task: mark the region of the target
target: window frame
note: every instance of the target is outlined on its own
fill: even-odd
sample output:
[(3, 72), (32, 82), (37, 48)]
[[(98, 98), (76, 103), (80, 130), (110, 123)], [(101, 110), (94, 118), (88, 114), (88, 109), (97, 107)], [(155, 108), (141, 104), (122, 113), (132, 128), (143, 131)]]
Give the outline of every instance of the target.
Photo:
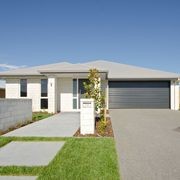
[[(41, 92), (41, 97), (45, 97), (43, 98), (48, 97), (48, 79), (41, 79)], [(42, 82), (43, 81), (46, 80), (47, 81), (46, 88), (47, 88), (46, 91), (46, 95), (44, 96), (42, 96), (43, 95), (42, 88), (43, 88), (42, 85), (43, 85)]]
[[(73, 91), (72, 96), (73, 94), (72, 103), (72, 109), (74, 110), (78, 110), (79, 105), (78, 98), (79, 98), (78, 89), (79, 82), (78, 78), (73, 78)], [(74, 105), (74, 101), (76, 101), (76, 102)], [(76, 93), (74, 93), (75, 90)], [(74, 86), (75, 84), (75, 88)], [(75, 105), (75, 107), (73, 106)]]
[[(40, 109), (43, 110), (47, 110), (48, 108), (48, 98), (41, 98), (40, 101)], [(47, 100), (47, 108), (42, 108), (42, 100)]]
[[(40, 109), (43, 110), (47, 110), (49, 105), (48, 94), (48, 79), (47, 79), (44, 78), (40, 80)], [(47, 80), (47, 92), (46, 96), (42, 96), (42, 82), (43, 80)], [(47, 108), (42, 108), (42, 100), (47, 100)]]
[[(27, 91), (27, 82), (28, 83), (27, 80), (28, 79), (23, 78), (25, 79), (20, 79), (20, 83), (19, 81), (20, 85), (20, 91), (19, 91), (21, 99), (22, 98), (26, 98), (28, 93)], [(25, 91), (26, 92), (22, 92), (22, 89), (25, 84)], [(26, 83), (24, 84), (22, 84), (22, 81), (25, 81)], [(24, 93), (25, 93), (25, 95), (21, 94)]]

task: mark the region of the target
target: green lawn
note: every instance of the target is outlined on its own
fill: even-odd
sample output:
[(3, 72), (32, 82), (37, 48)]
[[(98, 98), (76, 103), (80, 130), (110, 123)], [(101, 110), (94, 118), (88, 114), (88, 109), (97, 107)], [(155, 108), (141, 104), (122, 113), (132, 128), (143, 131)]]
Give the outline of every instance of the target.
[(32, 116), (32, 120), (35, 121), (41, 120), (49, 117), (53, 115), (53, 114), (46, 112), (33, 112)]
[(60, 179), (67, 180), (79, 180), (83, 179), (88, 180), (94, 180), (98, 179), (109, 180), (116, 180), (120, 179), (119, 177), (118, 168), (117, 157), (115, 149), (114, 138), (14, 138), (0, 137), (0, 145), (7, 143), (12, 140), (19, 141), (17, 140), (24, 141), (33, 141), (39, 140), (43, 141), (47, 140), (51, 141), (56, 140), (54, 141), (62, 140), (66, 141), (66, 142), (62, 149), (57, 154), (54, 159), (50, 162), (48, 166), (44, 167), (19, 167), (15, 166), (5, 167), (0, 167), (0, 174), (23, 175), (37, 175), (40, 177), (37, 179), (48, 180), (62, 180)]
[(0, 147), (4, 146), (5, 145), (11, 141), (11, 139), (7, 138), (0, 137)]

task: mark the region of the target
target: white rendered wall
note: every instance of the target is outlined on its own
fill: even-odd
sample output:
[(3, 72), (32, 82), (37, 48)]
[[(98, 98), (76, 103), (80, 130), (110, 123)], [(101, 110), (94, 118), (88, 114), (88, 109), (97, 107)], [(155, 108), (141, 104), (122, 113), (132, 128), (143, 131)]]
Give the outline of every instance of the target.
[(27, 98), (32, 99), (32, 110), (33, 112), (38, 111), (42, 110), (40, 108), (41, 89), (40, 79), (27, 79)]
[(60, 97), (59, 101), (60, 99), (60, 111), (71, 111), (73, 110), (72, 106), (73, 106), (72, 102), (73, 94), (72, 96), (73, 87), (72, 78), (61, 78), (63, 79), (59, 79), (59, 88), (58, 86), (60, 95), (59, 97)]
[(20, 92), (18, 91), (20, 91), (19, 80), (20, 79), (6, 79), (6, 93), (5, 97), (8, 98), (19, 98), (19, 96)]
[(53, 77), (49, 77), (48, 80), (48, 112), (51, 113), (56, 113), (57, 111), (57, 98), (56, 94), (57, 90), (56, 92), (57, 83), (57, 79)]
[(60, 96), (61, 98), (60, 92), (61, 80), (59, 77), (57, 80), (57, 111), (59, 112), (61, 110), (60, 105), (61, 105), (60, 102)]
[(34, 78), (30, 79), (27, 79), (27, 97), (20, 97), (20, 79), (6, 79), (6, 98), (13, 98), (28, 99), (32, 99), (32, 110), (33, 112), (42, 110), (40, 108), (40, 95), (41, 88), (40, 79)]
[(171, 95), (171, 109), (174, 110), (179, 110), (179, 82), (177, 81), (171, 81), (171, 85), (170, 89)]
[[(72, 84), (72, 78), (59, 78), (58, 81), (54, 78), (49, 78), (48, 81), (48, 112), (50, 112), (54, 113), (60, 110), (61, 111), (72, 111)], [(35, 111), (41, 111), (40, 107), (41, 91), (41, 79), (39, 78), (34, 78), (30, 79), (27, 79), (27, 97), (20, 97), (20, 79), (7, 79), (6, 82), (6, 98), (20, 98), (24, 99), (29, 98), (27, 99), (32, 99), (32, 110)]]

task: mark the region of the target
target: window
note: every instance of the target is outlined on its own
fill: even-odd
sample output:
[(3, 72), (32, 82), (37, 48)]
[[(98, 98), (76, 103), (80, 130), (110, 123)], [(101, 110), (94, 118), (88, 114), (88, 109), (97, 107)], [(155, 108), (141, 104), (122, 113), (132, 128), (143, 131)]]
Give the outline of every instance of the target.
[(83, 98), (84, 98), (84, 96), (85, 92), (86, 92), (84, 87), (84, 83), (88, 83), (90, 81), (87, 79), (79, 79), (78, 82), (78, 92), (79, 100), (78, 98), (79, 102), (79, 106), (78, 106), (80, 110), (80, 99)]
[(88, 83), (87, 82), (90, 80), (86, 79), (73, 79), (73, 96), (72, 101), (73, 109), (79, 109), (80, 107), (80, 99), (84, 97), (85, 90), (84, 86), (84, 82)]
[(41, 109), (48, 109), (48, 80), (46, 79), (41, 79)]
[(47, 97), (48, 95), (48, 91), (47, 93), (48, 89), (47, 91), (48, 87), (47, 89), (48, 80), (46, 79), (41, 79), (41, 97)]
[(41, 109), (48, 109), (48, 99), (47, 98), (45, 99), (41, 99)]
[(73, 109), (77, 109), (77, 99), (75, 98), (73, 98)]
[(77, 101), (78, 103), (77, 98), (77, 91), (78, 93), (77, 89), (78, 85), (77, 83), (78, 83), (77, 79), (73, 79), (73, 109), (77, 109)]
[(20, 82), (20, 96), (23, 97), (27, 97), (27, 79), (21, 79)]
[(77, 79), (73, 79), (73, 97), (77, 97)]

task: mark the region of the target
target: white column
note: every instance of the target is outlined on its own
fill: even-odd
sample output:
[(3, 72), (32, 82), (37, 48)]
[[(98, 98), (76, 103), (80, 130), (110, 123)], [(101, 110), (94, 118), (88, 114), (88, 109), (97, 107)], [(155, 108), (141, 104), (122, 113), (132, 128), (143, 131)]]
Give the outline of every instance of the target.
[(56, 113), (57, 111), (57, 79), (54, 77), (48, 77), (48, 112), (51, 113)]
[(179, 110), (179, 83), (177, 80), (175, 83), (175, 110)]
[(171, 81), (171, 109), (174, 110), (179, 110), (179, 82), (177, 81)]
[(109, 108), (109, 85), (107, 80), (106, 91), (106, 107), (108, 111)]

